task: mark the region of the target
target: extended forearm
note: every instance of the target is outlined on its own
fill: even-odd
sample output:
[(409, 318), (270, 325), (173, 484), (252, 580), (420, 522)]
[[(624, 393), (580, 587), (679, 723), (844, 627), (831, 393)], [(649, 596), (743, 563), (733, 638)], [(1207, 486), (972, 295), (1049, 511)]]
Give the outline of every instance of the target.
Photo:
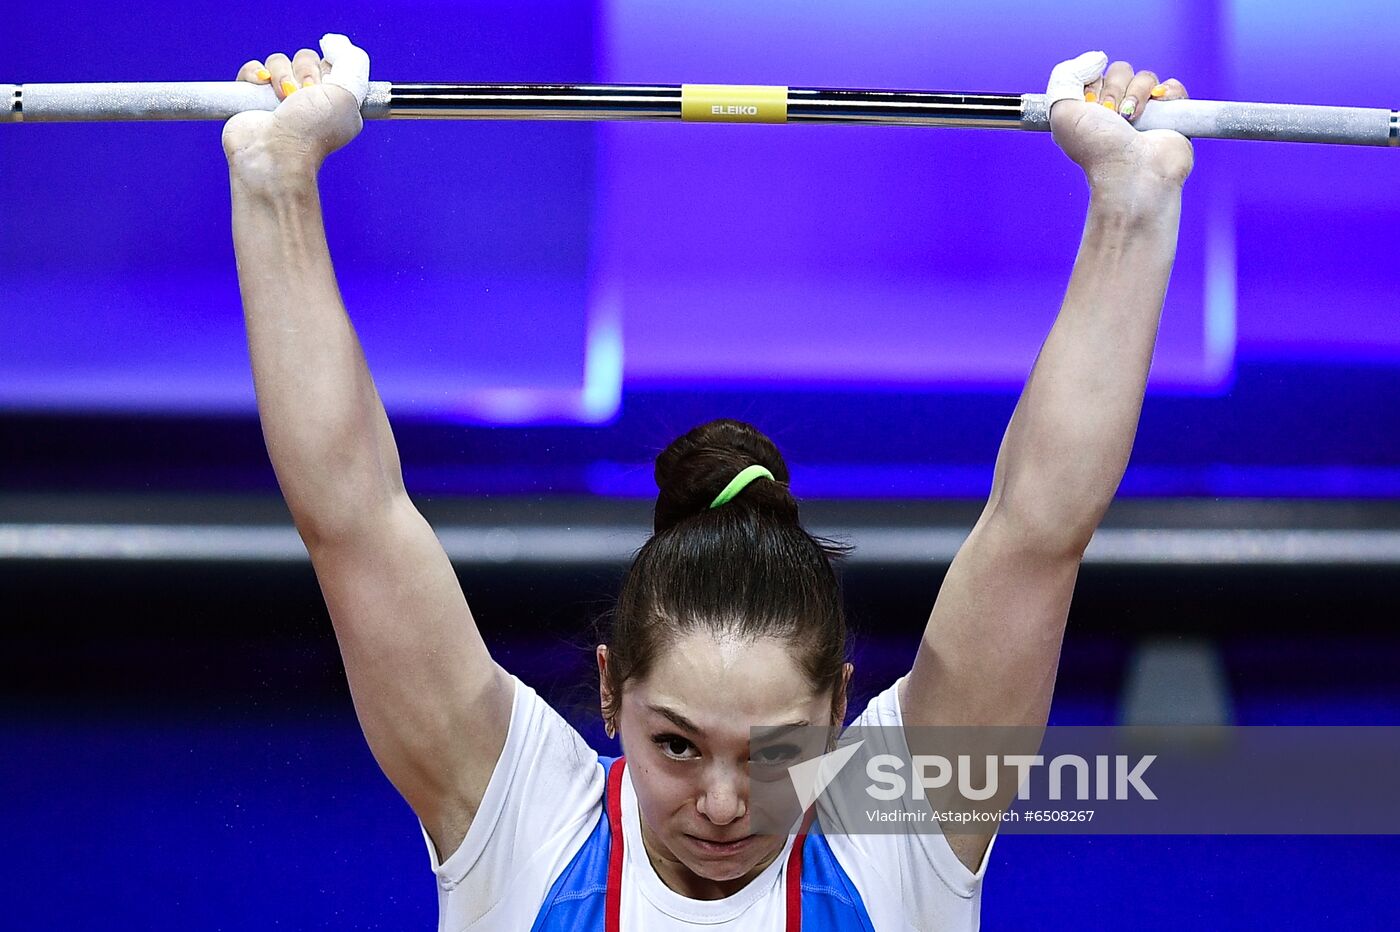
[(1077, 259), (1062, 308), (1043, 346), (1006, 433), (998, 459), (992, 505), (1059, 545), (1085, 547), (1121, 481), (1135, 434), (1167, 284), (1175, 254), (1180, 207), (1180, 185), (1162, 184), (1126, 191), (1095, 191)]
[(231, 176), (234, 240), (260, 419), (269, 454), (287, 503), (302, 530), (332, 529), (402, 490), (400, 467), (385, 414), (339, 294), (325, 236), (314, 173), (291, 175), (275, 189), (244, 183), (236, 170)]

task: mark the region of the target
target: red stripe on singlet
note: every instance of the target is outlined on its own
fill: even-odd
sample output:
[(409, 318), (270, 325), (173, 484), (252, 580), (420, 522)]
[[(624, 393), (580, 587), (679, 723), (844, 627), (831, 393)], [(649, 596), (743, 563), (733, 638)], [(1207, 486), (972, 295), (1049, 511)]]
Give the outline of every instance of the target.
[(605, 932), (619, 932), (623, 862), (623, 840), (621, 794), (624, 759), (620, 757), (611, 764), (608, 776), (608, 817), (611, 840), (605, 904)]
[[(610, 849), (605, 906), (605, 932), (620, 932), (620, 920), (624, 841), (622, 822), (621, 794), (624, 758), (617, 758), (609, 768), (607, 793), (608, 799), (607, 813), (610, 832)], [(795, 839), (787, 863), (785, 932), (800, 932), (802, 915), (800, 874), (804, 841), (814, 813), (809, 810)]]
[(800, 932), (802, 917), (801, 877), (802, 854), (807, 831), (813, 819), (814, 811), (809, 809), (805, 815), (801, 828), (794, 840), (787, 864), (786, 893), (786, 932)]

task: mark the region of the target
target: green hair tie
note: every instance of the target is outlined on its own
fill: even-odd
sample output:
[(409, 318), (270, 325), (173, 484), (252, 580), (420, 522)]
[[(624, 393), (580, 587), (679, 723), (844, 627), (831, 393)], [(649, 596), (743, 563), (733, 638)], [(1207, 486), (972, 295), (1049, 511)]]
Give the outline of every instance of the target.
[(761, 477), (773, 480), (773, 475), (765, 466), (754, 464), (743, 469), (734, 477), (716, 497), (710, 506), (711, 509), (718, 508), (728, 503), (747, 487), (754, 480)]

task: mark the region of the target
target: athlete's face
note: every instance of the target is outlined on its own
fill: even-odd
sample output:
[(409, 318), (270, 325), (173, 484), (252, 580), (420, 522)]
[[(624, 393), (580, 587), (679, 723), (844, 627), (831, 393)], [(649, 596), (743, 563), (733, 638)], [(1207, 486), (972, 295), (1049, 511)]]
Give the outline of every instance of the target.
[(662, 654), (646, 679), (627, 683), (616, 719), (638, 801), (646, 850), (660, 877), (675, 890), (693, 898), (714, 899), (734, 893), (780, 854), (786, 838), (753, 834), (748, 808), (750, 756), (766, 752), (749, 746), (751, 727), (829, 724), (833, 714), (831, 693), (817, 693), (792, 658), (792, 646), (775, 638), (750, 641), (720, 638), (706, 632), (684, 638)]

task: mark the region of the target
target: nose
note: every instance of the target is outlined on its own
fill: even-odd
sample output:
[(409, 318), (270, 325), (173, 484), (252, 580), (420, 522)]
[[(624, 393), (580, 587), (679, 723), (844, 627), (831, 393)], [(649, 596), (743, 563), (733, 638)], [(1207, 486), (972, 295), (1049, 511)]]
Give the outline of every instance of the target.
[(700, 814), (715, 825), (727, 825), (743, 817), (747, 810), (747, 787), (744, 775), (726, 768), (724, 772), (711, 775), (697, 801), (697, 808)]

